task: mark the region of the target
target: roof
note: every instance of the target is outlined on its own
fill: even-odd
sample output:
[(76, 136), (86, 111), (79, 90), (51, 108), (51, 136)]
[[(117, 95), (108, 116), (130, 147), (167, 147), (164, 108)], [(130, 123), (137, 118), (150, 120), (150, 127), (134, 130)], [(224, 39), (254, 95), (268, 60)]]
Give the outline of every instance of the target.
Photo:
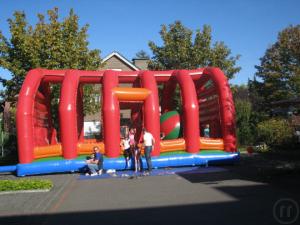
[(300, 104), (300, 97), (296, 97), (296, 98), (287, 99), (278, 101), (271, 102), (271, 105), (279, 106), (283, 106), (283, 105), (287, 106), (291, 105)]
[(148, 57), (143, 57), (141, 58), (132, 58), (132, 61), (137, 60), (150, 60), (150, 58)]
[(125, 64), (133, 69), (133, 70), (137, 71), (141, 70), (130, 61), (123, 56), (119, 53), (115, 51), (114, 51), (111, 53), (102, 60), (103, 64), (105, 62), (114, 56), (120, 59)]

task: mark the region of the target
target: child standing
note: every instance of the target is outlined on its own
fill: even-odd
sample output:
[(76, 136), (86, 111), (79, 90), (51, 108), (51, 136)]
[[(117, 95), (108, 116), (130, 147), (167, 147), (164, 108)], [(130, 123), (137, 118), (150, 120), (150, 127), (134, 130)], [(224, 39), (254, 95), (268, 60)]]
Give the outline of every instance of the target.
[(135, 130), (132, 128), (130, 128), (129, 133), (129, 142), (130, 146), (131, 154), (134, 155), (135, 145)]
[(136, 146), (134, 150), (134, 154), (133, 154), (135, 165), (135, 173), (138, 173), (136, 172), (141, 171), (141, 160), (140, 162), (141, 156), (141, 152), (140, 148), (136, 145)]
[(209, 138), (210, 136), (210, 128), (209, 124), (206, 124), (205, 128), (204, 129), (204, 137), (205, 137)]
[(121, 146), (123, 147), (124, 155), (126, 163), (125, 169), (127, 169), (129, 166), (129, 161), (131, 157), (130, 139), (129, 138), (127, 135), (125, 138), (121, 140)]

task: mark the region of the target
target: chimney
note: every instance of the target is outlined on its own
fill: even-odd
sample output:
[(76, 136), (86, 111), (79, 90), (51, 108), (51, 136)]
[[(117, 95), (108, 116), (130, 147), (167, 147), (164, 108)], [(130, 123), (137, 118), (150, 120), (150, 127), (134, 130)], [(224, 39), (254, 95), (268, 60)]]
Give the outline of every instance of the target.
[(132, 60), (134, 65), (141, 69), (142, 70), (146, 70), (148, 69), (148, 65), (150, 60), (149, 58), (133, 58)]

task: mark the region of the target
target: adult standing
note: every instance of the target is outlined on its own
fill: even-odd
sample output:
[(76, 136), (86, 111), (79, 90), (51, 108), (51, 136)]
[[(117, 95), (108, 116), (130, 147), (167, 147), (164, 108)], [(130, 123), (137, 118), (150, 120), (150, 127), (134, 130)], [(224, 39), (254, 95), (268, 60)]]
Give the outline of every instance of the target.
[(143, 129), (143, 133), (144, 151), (147, 164), (149, 174), (152, 170), (152, 165), (151, 154), (153, 147), (155, 143), (155, 139), (154, 139), (153, 135), (144, 128)]

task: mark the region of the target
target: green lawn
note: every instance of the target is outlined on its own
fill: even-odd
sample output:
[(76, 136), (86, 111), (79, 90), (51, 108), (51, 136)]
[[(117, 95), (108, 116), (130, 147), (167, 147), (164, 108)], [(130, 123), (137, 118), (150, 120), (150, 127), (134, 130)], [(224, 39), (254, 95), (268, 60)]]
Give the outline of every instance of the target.
[(51, 189), (53, 186), (53, 184), (51, 180), (41, 179), (18, 179), (14, 180), (0, 180), (0, 192), (7, 191), (11, 191), (30, 190), (38, 190)]

